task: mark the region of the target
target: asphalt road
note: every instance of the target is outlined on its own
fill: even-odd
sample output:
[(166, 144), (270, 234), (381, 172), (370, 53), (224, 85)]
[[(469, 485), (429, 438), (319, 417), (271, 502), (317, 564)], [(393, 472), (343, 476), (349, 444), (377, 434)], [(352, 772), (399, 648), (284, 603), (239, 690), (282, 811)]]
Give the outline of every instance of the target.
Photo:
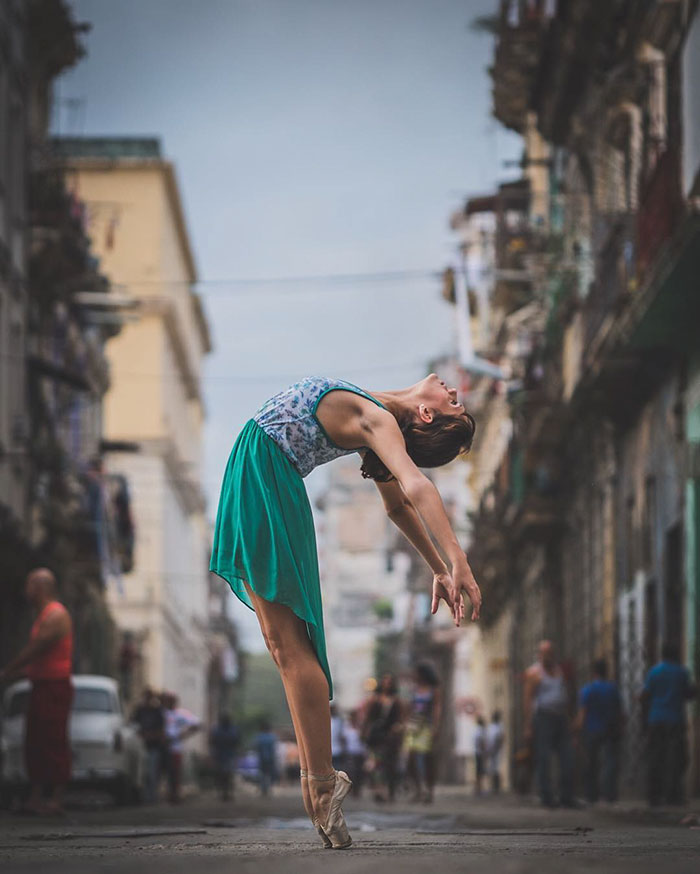
[(355, 844), (349, 851), (324, 851), (316, 834), (304, 818), (301, 805), (293, 789), (281, 789), (271, 798), (261, 799), (246, 787), (233, 803), (222, 804), (206, 793), (175, 807), (164, 805), (119, 809), (94, 803), (96, 799), (80, 798), (64, 819), (31, 819), (0, 813), (0, 872), (134, 872), (152, 874), (229, 874), (239, 872), (298, 874), (374, 872), (424, 872), (490, 874), (603, 871), (604, 872), (700, 872), (700, 816), (695, 827), (679, 825), (685, 810), (671, 809), (648, 811), (642, 806), (624, 805), (617, 809), (565, 810), (546, 811), (510, 797), (476, 799), (454, 790), (442, 790), (431, 808), (401, 803), (390, 807), (354, 798), (345, 806)]

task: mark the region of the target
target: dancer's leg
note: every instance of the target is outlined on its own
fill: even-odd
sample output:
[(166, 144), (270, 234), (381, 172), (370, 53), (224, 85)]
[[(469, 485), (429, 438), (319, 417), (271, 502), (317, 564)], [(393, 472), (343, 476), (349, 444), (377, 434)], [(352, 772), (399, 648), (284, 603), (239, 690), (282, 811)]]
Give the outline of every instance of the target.
[[(256, 611), (267, 646), (279, 670), (294, 723), (299, 747), (309, 773), (320, 775), (332, 773), (330, 730), (330, 712), (327, 680), (310, 641), (305, 623), (297, 617), (291, 609), (283, 605), (270, 602), (258, 597), (246, 583), (247, 590)], [(325, 823), (334, 782), (309, 781), (308, 788), (312, 808), (318, 820)]]
[[(299, 754), (299, 760), (300, 770), (305, 773), (308, 769), (307, 760), (303, 740), (294, 706), (294, 702), (289, 700), (289, 696), (287, 696), (287, 701), (292, 721)], [(313, 809), (308, 784), (306, 777), (300, 777), (301, 788), (304, 807), (309, 818), (313, 820)], [(267, 644), (269, 634), (266, 623), (265, 613), (256, 609), (256, 613), (261, 629), (264, 638)], [(245, 586), (255, 606), (255, 602), (253, 599), (257, 597), (246, 582)]]

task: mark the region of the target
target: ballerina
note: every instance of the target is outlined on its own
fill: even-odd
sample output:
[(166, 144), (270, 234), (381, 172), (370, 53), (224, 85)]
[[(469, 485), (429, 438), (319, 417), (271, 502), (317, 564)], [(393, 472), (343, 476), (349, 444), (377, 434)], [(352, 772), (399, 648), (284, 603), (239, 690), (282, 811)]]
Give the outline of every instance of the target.
[[(435, 613), (441, 600), (446, 602), (458, 627), (465, 614), (464, 592), (471, 601), (471, 619), (478, 620), (482, 595), (451, 526), (436, 487), (419, 469), (445, 465), (470, 448), (475, 428), (474, 420), (457, 398), (457, 392), (433, 373), (406, 389), (370, 393), (342, 380), (317, 377), (306, 378), (268, 400), (242, 430), (229, 457), (220, 493), (210, 569), (225, 579), (239, 599), (255, 611), (268, 649), (280, 672), (299, 747), (301, 785), (305, 809), (326, 847), (342, 850), (352, 844), (340, 805), (352, 786), (347, 774), (332, 768), (329, 701), (332, 697), (332, 680), (326, 654), (317, 551), (312, 515), (303, 478), (319, 465), (356, 451), (362, 456), (361, 474), (375, 481), (388, 516), (415, 547), (433, 572), (431, 612)], [(431, 533), (446, 556), (447, 565), (433, 543)]]

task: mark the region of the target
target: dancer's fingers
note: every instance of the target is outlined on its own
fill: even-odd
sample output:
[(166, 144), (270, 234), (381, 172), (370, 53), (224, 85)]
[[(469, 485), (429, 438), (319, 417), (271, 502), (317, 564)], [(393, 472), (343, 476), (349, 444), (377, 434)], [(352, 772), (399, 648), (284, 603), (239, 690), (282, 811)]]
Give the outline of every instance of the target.
[(431, 614), (435, 614), (438, 608), (439, 602), (439, 597), (435, 589), (433, 589), (431, 607)]

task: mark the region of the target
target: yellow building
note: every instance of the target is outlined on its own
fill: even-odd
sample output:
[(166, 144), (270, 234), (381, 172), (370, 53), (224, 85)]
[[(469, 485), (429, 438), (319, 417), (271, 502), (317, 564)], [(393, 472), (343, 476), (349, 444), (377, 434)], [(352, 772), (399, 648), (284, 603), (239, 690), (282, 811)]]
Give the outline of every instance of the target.
[(173, 166), (162, 158), (158, 139), (73, 139), (60, 141), (56, 146), (69, 165), (69, 183), (87, 206), (89, 234), (103, 271), (113, 284), (113, 297), (131, 298), (138, 302), (130, 319), (106, 347), (112, 380), (104, 406), (107, 469), (126, 476), (131, 490), (136, 539), (134, 567), (108, 595), (117, 625), (135, 645), (130, 647), (134, 668), (130, 678), (125, 650), (125, 680), (133, 697), (142, 683), (178, 693), (182, 705), (204, 716), (207, 662), (206, 632), (209, 540), (201, 481), (201, 457), (204, 414), (200, 379), (202, 359), (211, 350), (208, 328), (199, 298), (192, 288), (197, 278)]

